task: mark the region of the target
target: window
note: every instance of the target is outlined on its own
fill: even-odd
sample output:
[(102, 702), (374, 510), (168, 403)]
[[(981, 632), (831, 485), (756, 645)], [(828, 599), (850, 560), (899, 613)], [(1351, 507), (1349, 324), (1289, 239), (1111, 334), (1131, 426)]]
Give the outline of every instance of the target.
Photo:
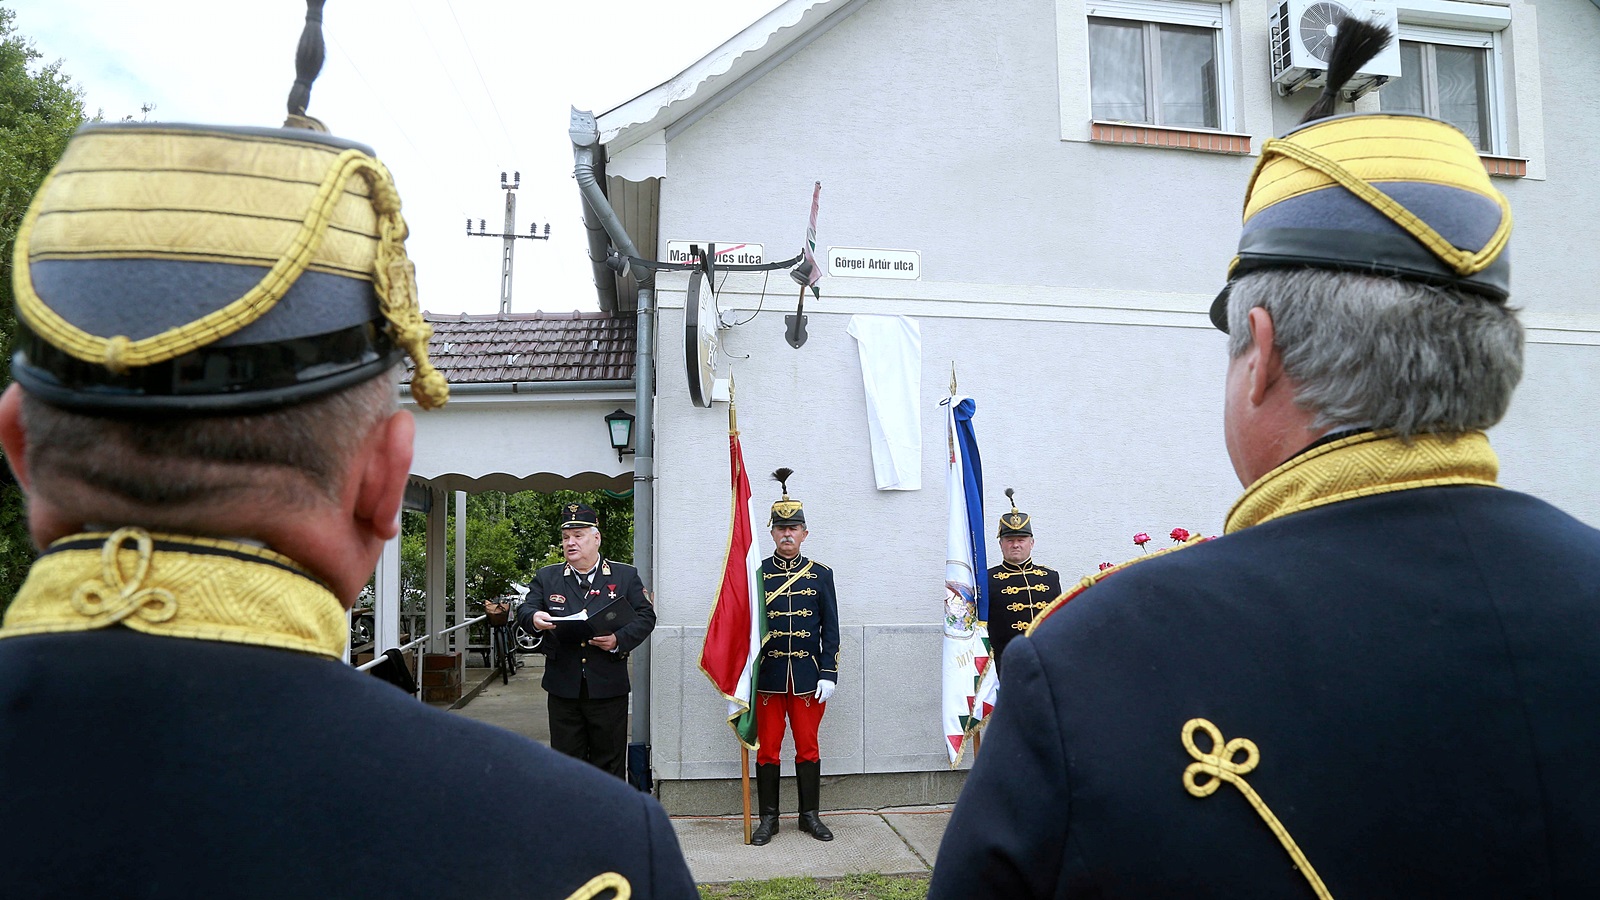
[(1529, 134), (1524, 121), (1516, 128), (1526, 133), (1512, 141), (1513, 120), (1524, 118), (1514, 114), (1525, 93), (1505, 78), (1507, 57), (1513, 52), (1538, 57), (1533, 32), (1526, 28), (1516, 41), (1511, 40), (1512, 7), (1488, 3), (1471, 3), (1454, 0), (1401, 0), (1398, 9), (1398, 37), (1400, 41), (1401, 76), (1379, 89), (1380, 107), (1385, 111), (1421, 114), (1441, 119), (1462, 130), (1482, 154), (1504, 156), (1519, 148), (1525, 154), (1539, 144), (1537, 123)]
[[(1441, 119), (1462, 130), (1482, 153), (1496, 153), (1500, 149), (1499, 128), (1495, 115), (1497, 105), (1493, 60), (1493, 35), (1465, 32), (1445, 36), (1449, 42), (1404, 39), (1412, 29), (1401, 27), (1401, 78), (1387, 84), (1379, 91), (1383, 111), (1421, 114)], [(1429, 29), (1431, 37), (1438, 38), (1443, 29)]]
[(1232, 119), (1225, 82), (1227, 44), (1224, 15), (1220, 4), (1152, 0), (1122, 0), (1118, 2), (1088, 4), (1088, 39), (1092, 119), (1183, 128), (1220, 129)]

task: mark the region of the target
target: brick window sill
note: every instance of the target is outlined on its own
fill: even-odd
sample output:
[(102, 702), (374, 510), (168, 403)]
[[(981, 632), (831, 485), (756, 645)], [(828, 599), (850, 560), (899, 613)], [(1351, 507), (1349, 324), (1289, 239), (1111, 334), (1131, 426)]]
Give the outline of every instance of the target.
[(1249, 155), (1251, 151), (1251, 135), (1208, 130), (1093, 120), (1091, 132), (1091, 142), (1123, 144), (1161, 148), (1189, 150), (1234, 155)]
[(1511, 178), (1526, 178), (1528, 159), (1522, 158), (1480, 153), (1480, 157), (1487, 171), (1491, 176)]

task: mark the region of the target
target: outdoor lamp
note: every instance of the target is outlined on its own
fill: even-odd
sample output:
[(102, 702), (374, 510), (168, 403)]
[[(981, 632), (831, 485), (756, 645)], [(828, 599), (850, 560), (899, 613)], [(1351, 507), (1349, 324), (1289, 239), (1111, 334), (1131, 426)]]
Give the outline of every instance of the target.
[(618, 452), (619, 464), (623, 459), (623, 455), (634, 451), (625, 449), (632, 442), (632, 431), (635, 417), (621, 408), (604, 417), (609, 430), (611, 446)]

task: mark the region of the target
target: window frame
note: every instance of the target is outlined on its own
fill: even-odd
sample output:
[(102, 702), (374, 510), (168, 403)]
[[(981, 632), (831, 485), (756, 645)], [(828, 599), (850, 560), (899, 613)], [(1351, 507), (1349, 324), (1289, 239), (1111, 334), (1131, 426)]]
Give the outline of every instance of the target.
[(1408, 21), (1408, 8), (1401, 6), (1397, 40), (1423, 44), (1424, 72), (1418, 73), (1423, 82), (1424, 109), (1431, 95), (1437, 106), (1437, 67), (1431, 47), (1441, 45), (1487, 50), (1485, 67), (1488, 125), (1490, 148), (1478, 150), (1484, 155), (1503, 156), (1508, 154), (1509, 140), (1507, 106), (1505, 91), (1503, 34), (1509, 17), (1497, 29), (1449, 27)]
[[(1229, 0), (1206, 2), (1199, 0), (1090, 0), (1084, 4), (1083, 28), (1085, 47), (1090, 55), (1094, 51), (1088, 36), (1091, 19), (1118, 19), (1140, 23), (1144, 26), (1145, 86), (1152, 122), (1125, 124), (1203, 132), (1233, 133), (1238, 122), (1235, 92), (1235, 74), (1234, 39)], [(1217, 127), (1165, 124), (1160, 122), (1159, 75), (1160, 69), (1159, 26), (1163, 24), (1180, 25), (1212, 29), (1216, 63)], [(1100, 120), (1093, 117), (1092, 84), (1088, 84), (1090, 120), (1123, 123), (1118, 120)]]

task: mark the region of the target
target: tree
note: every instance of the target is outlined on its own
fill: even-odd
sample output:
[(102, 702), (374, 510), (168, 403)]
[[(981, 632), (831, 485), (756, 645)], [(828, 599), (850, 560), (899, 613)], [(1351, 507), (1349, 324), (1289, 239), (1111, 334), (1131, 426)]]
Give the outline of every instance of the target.
[[(476, 604), (511, 592), (511, 582), (527, 583), (540, 566), (563, 561), (559, 545), (562, 507), (571, 502), (584, 502), (598, 511), (602, 533), (602, 556), (617, 562), (632, 562), (632, 495), (603, 491), (587, 492), (561, 491), (545, 494), (526, 492), (511, 494), (490, 491), (467, 496), (467, 552), (466, 569), (469, 601)], [(401, 552), (401, 579), (403, 596), (418, 599), (425, 594), (426, 561), (425, 546), (426, 518), (421, 515), (404, 516)], [(446, 542), (446, 573), (454, 572), (456, 517), (452, 503)]]
[[(29, 66), (41, 57), (30, 41), (14, 32), (14, 11), (0, 7), (0, 387), (11, 382), (10, 363), (15, 324), (12, 288), (12, 256), (16, 234), (31, 199), (64, 150), (73, 132), (85, 119), (81, 91), (62, 73), (60, 61), (39, 67), (35, 74)], [(5, 464), (0, 460), (0, 611), (9, 606), (33, 559), (22, 495)]]

